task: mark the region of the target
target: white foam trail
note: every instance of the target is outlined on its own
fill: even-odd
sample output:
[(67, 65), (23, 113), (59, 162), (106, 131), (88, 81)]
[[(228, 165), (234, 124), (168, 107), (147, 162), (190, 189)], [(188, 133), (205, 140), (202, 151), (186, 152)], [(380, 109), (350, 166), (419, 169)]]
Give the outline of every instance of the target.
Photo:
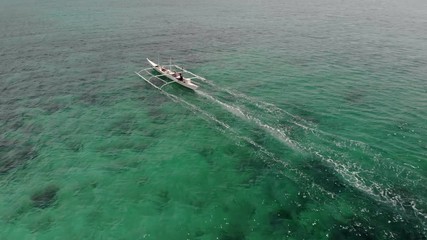
[(245, 136), (241, 135), (227, 124), (219, 120), (215, 117), (207, 112), (196, 106), (175, 95), (165, 92), (167, 91), (161, 90), (161, 92), (162, 92), (174, 101), (177, 101), (182, 103), (188, 106), (192, 109), (202, 114), (209, 119), (212, 120), (222, 126), (234, 135), (234, 137), (241, 139), (246, 142), (260, 150), (263, 154), (267, 155), (270, 159), (277, 163), (279, 163), (285, 167), (289, 166), (288, 165), (288, 164), (276, 158), (274, 154), (255, 142), (251, 139)]
[[(331, 168), (340, 175), (346, 182), (352, 186), (384, 203), (393, 204), (391, 205), (396, 206), (401, 205), (401, 198), (398, 194), (390, 198), (390, 194), (376, 194), (376, 192), (382, 193), (386, 191), (379, 184), (375, 182), (372, 186), (368, 186), (358, 172), (352, 172), (342, 163), (335, 161), (331, 158), (327, 158), (325, 157), (317, 151), (314, 151), (314, 154), (327, 163), (333, 167)], [(302, 150), (302, 149), (308, 152), (313, 152), (309, 149), (303, 147), (295, 141), (291, 140), (282, 130), (272, 127), (264, 123), (258, 119), (250, 115), (243, 112), (240, 108), (224, 103), (208, 94), (201, 91), (198, 91), (201, 95), (223, 106), (231, 112), (238, 116), (254, 121), (259, 126), (265, 129), (279, 140), (283, 142), (294, 149)], [(418, 210), (417, 214), (424, 217), (427, 216), (423, 213)], [(360, 142), (355, 141), (356, 145), (364, 144)], [(302, 124), (301, 128), (309, 128), (303, 125)], [(253, 145), (257, 143), (251, 143)], [(417, 208), (412, 208), (415, 210)], [(293, 123), (297, 124), (296, 122)]]
[[(327, 163), (350, 185), (372, 197), (378, 201), (387, 204), (405, 209), (402, 197), (389, 191), (378, 183), (373, 183), (369, 186), (359, 174), (359, 172), (349, 170), (347, 166), (330, 158), (325, 157), (317, 151), (310, 148), (303, 147), (298, 143), (290, 139), (282, 130), (269, 126), (258, 119), (246, 113), (239, 108), (225, 103), (201, 91), (196, 91), (201, 95), (219, 104), (235, 115), (241, 117), (254, 121), (257, 125), (263, 128), (278, 139), (294, 149), (300, 149), (309, 153), (313, 153), (323, 161)], [(203, 81), (220, 90), (224, 91), (237, 98), (242, 98), (247, 100), (254, 105), (261, 109), (273, 114), (281, 113), (288, 115), (297, 120), (307, 123), (305, 120), (286, 111), (270, 103), (259, 101), (240, 93), (234, 92), (225, 88), (220, 88), (208, 80), (204, 79)], [(207, 113), (205, 113), (208, 117), (226, 128), (230, 131), (238, 138), (243, 140), (258, 149), (272, 160), (283, 165), (289, 169), (289, 164), (285, 163), (277, 158), (270, 152), (262, 146), (256, 143), (250, 138), (239, 135), (234, 129)], [(366, 143), (360, 141), (350, 140), (337, 135), (319, 130), (293, 120), (292, 123), (306, 130), (310, 130), (313, 133), (320, 134), (342, 140), (356, 146), (364, 148), (368, 147)], [(411, 207), (416, 215), (427, 220), (427, 214), (416, 207), (416, 201), (411, 201)], [(335, 195), (318, 186), (320, 190), (328, 193), (328, 195)], [(303, 178), (304, 174), (294, 169), (290, 169), (298, 172), (299, 176)], [(183, 100), (181, 100), (190, 106), (196, 107)], [(200, 109), (201, 113), (205, 111)]]
[[(211, 120), (220, 125), (227, 131), (232, 134), (232, 136), (245, 142), (251, 145), (256, 148), (260, 152), (266, 156), (267, 156), (269, 161), (272, 161), (280, 165), (289, 171), (295, 173), (298, 177), (303, 179), (307, 182), (311, 182), (309, 178), (302, 172), (297, 169), (293, 168), (286, 162), (276, 157), (274, 153), (271, 152), (264, 147), (254, 141), (250, 138), (246, 136), (241, 135), (234, 129), (225, 123), (219, 120), (214, 116), (194, 105), (175, 95), (168, 93), (162, 89), (161, 92), (176, 102), (180, 102), (186, 105), (192, 109), (192, 110), (200, 113), (204, 116), (209, 120)], [(311, 187), (315, 190), (321, 191), (332, 198), (336, 197), (334, 193), (328, 191), (319, 185), (315, 183), (311, 183)], [(296, 182), (300, 181), (294, 177), (293, 177), (282, 172), (282, 174)], [(242, 111), (240, 112), (244, 115)]]
[[(314, 151), (315, 155), (330, 165), (347, 183), (379, 201), (396, 207), (399, 206), (404, 210), (402, 197), (400, 195), (391, 193), (386, 190), (386, 188), (377, 183), (372, 183), (370, 187), (359, 174), (360, 173), (350, 171), (345, 164), (335, 161), (331, 158), (326, 158), (317, 151)], [(260, 126), (267, 130), (277, 138), (289, 146), (293, 146), (294, 141), (288, 138), (284, 132), (279, 129), (275, 128), (263, 123), (258, 119), (248, 114), (245, 114), (240, 108), (228, 105), (214, 98), (209, 95), (205, 94), (204, 96), (209, 96), (210, 99), (217, 101), (228, 109), (233, 109), (232, 113), (243, 116), (256, 122)], [(286, 111), (272, 104), (266, 102), (254, 100), (254, 99), (243, 94), (232, 91), (224, 88), (219, 88), (222, 90), (237, 98), (242, 98), (247, 100), (261, 109), (273, 114), (275, 116), (276, 113), (282, 113), (290, 116), (295, 119), (306, 123), (305, 120)], [(337, 135), (319, 130), (293, 120), (292, 123), (306, 130), (308, 130), (317, 135), (319, 134), (348, 142), (352, 145), (365, 149), (369, 146), (365, 143), (360, 141), (350, 140)], [(413, 200), (412, 208), (415, 214), (427, 220), (427, 214), (416, 208), (416, 204)], [(297, 143), (298, 149), (301, 149), (307, 152), (313, 152), (313, 150), (303, 147)]]
[(283, 130), (276, 128), (262, 122), (262, 121), (255, 117), (249, 114), (244, 112), (238, 107), (227, 104), (202, 91), (195, 91), (200, 95), (205, 97), (216, 103), (220, 104), (222, 106), (227, 110), (237, 116), (241, 118), (244, 118), (251, 121), (255, 123), (260, 127), (266, 130), (274, 137), (283, 143), (285, 143), (287, 146), (292, 148), (292, 149), (300, 151), (299, 143), (290, 139)]
[[(315, 155), (330, 165), (337, 173), (341, 175), (344, 180), (349, 184), (359, 190), (379, 201), (385, 204), (389, 204), (395, 207), (400, 207), (401, 210), (405, 211), (404, 201), (402, 197), (398, 194), (394, 193), (390, 191), (385, 187), (380, 184), (375, 182), (371, 184), (371, 186), (368, 185), (359, 174), (359, 172), (355, 171), (350, 171), (348, 167), (345, 165), (336, 161), (331, 158), (324, 157), (323, 155), (316, 151), (314, 151)], [(415, 201), (411, 201), (411, 207), (416, 215), (421, 217), (427, 220), (427, 214), (420, 210), (416, 208), (416, 204)]]
[(207, 117), (227, 129), (231, 128), (230, 127), (229, 125), (217, 119), (217, 118), (205, 111), (204, 111), (198, 107), (180, 98), (175, 95), (163, 91), (165, 94), (173, 100), (176, 101), (178, 101), (187, 105), (192, 109), (198, 112), (203, 114), (206, 118)]
[[(274, 114), (281, 113), (292, 117), (293, 118), (303, 122), (308, 125), (312, 125), (312, 123), (307, 121), (304, 119), (298, 116), (292, 114), (280, 108), (273, 104), (256, 99), (252, 97), (250, 97), (242, 93), (222, 87), (220, 87), (211, 81), (204, 78), (199, 79), (211, 86), (221, 91), (226, 92), (234, 97), (238, 99), (244, 99), (260, 109), (268, 112)], [(305, 129), (309, 129), (314, 132), (314, 129), (305, 125), (299, 122), (298, 126), (302, 127)]]
[(245, 117), (245, 115), (241, 109), (237, 107), (229, 105), (221, 101), (206, 93), (202, 91), (196, 90), (196, 94), (197, 93), (202, 96), (206, 98), (207, 98), (213, 102), (217, 103), (221, 105), (225, 108), (230, 112), (240, 117)]
[[(285, 110), (280, 108), (274, 104), (259, 100), (236, 91), (237, 90), (231, 90), (227, 88), (216, 85), (213, 81), (200, 77), (199, 79), (204, 82), (218, 90), (225, 92), (229, 94), (237, 99), (244, 99), (260, 109), (272, 114), (275, 118), (279, 114), (284, 114), (302, 122), (302, 123), (295, 121), (289, 121), (302, 129), (307, 130), (313, 133), (320, 133), (324, 135), (332, 137), (341, 139), (347, 141), (352, 141), (356, 142), (358, 141), (350, 140), (346, 139), (338, 135), (331, 133), (325, 132), (319, 129), (315, 128), (316, 124), (315, 124), (289, 112)], [(360, 144), (365, 145), (367, 144), (359, 141)]]

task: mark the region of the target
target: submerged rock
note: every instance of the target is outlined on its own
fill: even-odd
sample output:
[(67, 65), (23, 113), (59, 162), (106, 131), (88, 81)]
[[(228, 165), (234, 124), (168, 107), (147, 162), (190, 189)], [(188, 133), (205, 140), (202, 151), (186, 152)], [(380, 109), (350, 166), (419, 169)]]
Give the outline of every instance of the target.
[(59, 187), (55, 185), (48, 185), (47, 187), (35, 193), (31, 196), (32, 203), (34, 207), (43, 208), (41, 209), (46, 208), (51, 206), (56, 200), (57, 196), (57, 192), (59, 191)]

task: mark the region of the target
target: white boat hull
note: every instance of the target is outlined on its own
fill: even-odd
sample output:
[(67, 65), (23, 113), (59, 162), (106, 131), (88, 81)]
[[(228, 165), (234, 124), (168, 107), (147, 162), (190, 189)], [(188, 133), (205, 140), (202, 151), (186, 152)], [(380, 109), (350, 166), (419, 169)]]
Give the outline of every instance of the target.
[(173, 75), (177, 73), (173, 71), (165, 68), (153, 62), (147, 58), (147, 60), (150, 64), (154, 70), (155, 70), (164, 76), (173, 81), (185, 87), (195, 90), (199, 87), (195, 84), (191, 82), (191, 79), (186, 78), (182, 78), (182, 80), (180, 80), (176, 77)]

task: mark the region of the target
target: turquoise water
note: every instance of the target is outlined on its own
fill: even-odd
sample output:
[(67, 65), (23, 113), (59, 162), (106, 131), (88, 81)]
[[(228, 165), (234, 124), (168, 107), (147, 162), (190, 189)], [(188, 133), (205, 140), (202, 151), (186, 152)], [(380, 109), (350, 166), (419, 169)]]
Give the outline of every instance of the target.
[[(427, 233), (427, 81), (427, 14), (427, 4), (422, 0), (360, 1), (227, 1), (203, 2), (189, 1), (171, 2), (94, 0), (90, 1), (19, 1), (3, 0), (0, 5), (0, 239), (427, 239)], [(196, 93), (172, 84), (162, 94), (133, 73), (147, 66), (146, 56), (156, 61), (159, 55), (162, 62), (172, 61), (209, 80), (199, 81), (200, 89)]]

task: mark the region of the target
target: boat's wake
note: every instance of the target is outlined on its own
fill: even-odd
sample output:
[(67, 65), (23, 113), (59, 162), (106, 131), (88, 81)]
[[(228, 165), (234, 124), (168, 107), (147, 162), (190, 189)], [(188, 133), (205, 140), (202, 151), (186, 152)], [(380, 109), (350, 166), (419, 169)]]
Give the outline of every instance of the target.
[[(256, 149), (264, 161), (271, 161), (282, 166), (282, 172), (287, 177), (299, 182), (304, 181), (311, 191), (321, 191), (333, 197), (337, 197), (336, 193), (328, 187), (312, 182), (315, 177), (305, 172), (301, 166), (306, 166), (306, 161), (317, 161), (328, 168), (333, 170), (338, 177), (344, 184), (364, 193), (377, 201), (399, 210), (403, 215), (416, 216), (420, 221), (425, 229), (427, 216), (423, 209), (425, 204), (414, 198), (409, 198), (396, 192), (386, 184), (391, 180), (380, 174), (385, 164), (380, 161), (381, 155), (374, 151), (365, 143), (348, 139), (323, 131), (313, 122), (283, 109), (273, 104), (262, 101), (239, 92), (218, 86), (211, 81), (201, 78), (202, 90), (195, 91), (199, 96), (208, 100), (213, 105), (218, 106), (239, 120), (237, 124), (233, 121), (229, 120), (229, 116), (207, 107), (205, 102), (199, 106), (195, 103), (162, 90), (171, 99), (184, 105), (207, 120), (216, 124), (219, 130), (236, 139), (245, 143)], [(410, 172), (406, 178), (415, 178), (424, 181), (423, 177)], [(362, 165), (354, 156), (362, 156), (369, 166)], [(283, 145), (277, 148), (278, 145), (270, 146), (270, 139), (274, 139)], [(288, 155), (299, 155), (298, 160), (288, 161)]]

